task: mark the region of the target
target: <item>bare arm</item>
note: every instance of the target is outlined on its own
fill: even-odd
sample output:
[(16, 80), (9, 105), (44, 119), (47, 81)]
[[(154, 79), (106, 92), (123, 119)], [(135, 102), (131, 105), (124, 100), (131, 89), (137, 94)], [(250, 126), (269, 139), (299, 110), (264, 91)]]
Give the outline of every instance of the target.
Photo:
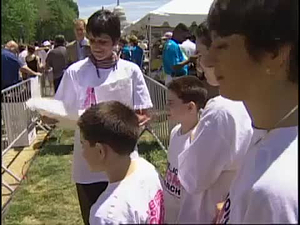
[(24, 65), (24, 66), (20, 68), (20, 71), (23, 72), (21, 73), (32, 74), (36, 76), (40, 76), (43, 75), (39, 72), (36, 72), (32, 70), (26, 65)]

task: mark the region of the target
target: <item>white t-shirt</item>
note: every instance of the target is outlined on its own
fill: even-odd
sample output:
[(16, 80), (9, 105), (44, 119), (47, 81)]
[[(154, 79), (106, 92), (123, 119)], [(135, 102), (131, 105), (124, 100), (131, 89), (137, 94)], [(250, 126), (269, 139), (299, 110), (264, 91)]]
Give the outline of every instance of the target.
[(193, 55), (195, 54), (196, 50), (196, 44), (191, 41), (188, 38), (187, 40), (183, 42), (180, 46), (182, 50), (183, 50), (185, 54), (188, 58)]
[[(89, 58), (85, 58), (85, 59), (72, 64), (65, 72), (54, 99), (60, 100), (64, 103), (66, 110), (72, 112), (77, 111), (81, 112), (90, 107), (92, 104), (112, 100), (117, 100), (135, 109), (144, 109), (151, 108), (152, 104), (148, 90), (142, 73), (139, 67), (134, 63), (120, 59), (117, 64), (116, 69), (98, 69), (100, 77), (97, 76), (96, 68), (92, 63)], [(101, 172), (91, 172), (86, 161), (82, 155), (82, 150), (80, 140), (80, 132), (78, 128), (75, 131), (73, 169), (73, 178), (76, 183), (86, 184), (107, 181), (107, 178), (105, 174)], [(133, 157), (137, 156), (137, 152), (135, 152)]]
[(178, 214), (179, 213), (181, 197), (184, 190), (182, 187), (178, 178), (178, 155), (185, 149), (190, 145), (190, 138), (192, 130), (185, 134), (181, 134), (181, 124), (179, 124), (173, 128), (170, 135), (170, 141), (167, 158), (168, 160), (168, 165), (164, 180), (164, 198), (166, 214), (166, 223), (173, 224), (177, 222)]
[[(189, 148), (183, 151), (178, 157), (179, 169), (179, 178), (182, 185), (189, 194), (195, 194), (200, 195), (198, 203), (198, 210), (193, 208), (194, 214), (181, 212), (182, 215), (191, 214), (187, 218), (183, 216), (179, 218), (179, 223), (186, 223), (190, 222), (203, 223), (211, 223), (215, 216), (216, 210), (216, 204), (224, 200), (229, 190), (230, 185), (250, 144), (253, 132), (250, 116), (242, 102), (234, 101), (218, 96), (209, 100), (202, 112), (200, 120), (195, 133), (195, 137)], [(180, 210), (190, 210), (187, 206)]]
[(91, 208), (89, 221), (90, 225), (111, 224), (162, 224), (164, 221), (164, 212), (163, 193), (160, 180), (159, 175), (154, 166), (141, 157), (136, 160), (137, 164), (137, 168), (133, 173), (120, 182), (110, 183), (105, 191), (100, 196), (96, 202)]
[[(264, 139), (249, 149), (246, 156), (242, 167), (239, 171), (231, 187), (225, 203), (225, 207), (223, 207), (221, 219), (218, 223), (247, 224), (252, 224), (256, 223), (267, 224), (298, 224), (298, 126), (293, 127), (273, 129)], [(260, 130), (254, 129), (254, 138), (258, 140), (266, 134), (266, 130)]]
[(19, 59), (23, 64), (23, 65), (27, 65), (26, 60), (27, 59), (25, 59), (28, 54), (28, 51), (27, 50), (23, 50), (19, 55), (18, 57)]

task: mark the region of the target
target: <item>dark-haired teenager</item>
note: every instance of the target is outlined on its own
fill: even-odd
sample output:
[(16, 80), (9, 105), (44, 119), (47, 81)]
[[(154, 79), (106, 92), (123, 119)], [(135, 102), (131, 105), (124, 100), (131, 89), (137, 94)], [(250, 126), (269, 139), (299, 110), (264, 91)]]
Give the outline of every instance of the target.
[(164, 223), (164, 209), (162, 188), (158, 174), (154, 166), (141, 157), (133, 161), (129, 155), (134, 151), (140, 132), (138, 118), (133, 110), (117, 101), (110, 101), (97, 104), (86, 110), (80, 118), (78, 122), (80, 129), (81, 137), (81, 141), (83, 148), (83, 156), (87, 162), (91, 171), (98, 172), (104, 172), (108, 177), (109, 183), (106, 190), (100, 196), (91, 209), (89, 220), (91, 225), (112, 224), (160, 224)]
[[(182, 185), (188, 194), (188, 198), (184, 198), (181, 202), (181, 208), (178, 217), (178, 223), (186, 224), (187, 223), (197, 223), (199, 224), (212, 223), (215, 217), (216, 211), (216, 205), (224, 200), (228, 192), (232, 182), (251, 142), (252, 134), (251, 119), (242, 101), (233, 101), (218, 95), (208, 100), (201, 114), (200, 120), (195, 131), (194, 139), (188, 148), (181, 153), (178, 158), (178, 169), (179, 179)], [(209, 84), (218, 85), (217, 81), (214, 78), (214, 73), (213, 68), (206, 67), (202, 62), (206, 57), (208, 50), (210, 41), (206, 42), (201, 41), (211, 38), (204, 33), (200, 26), (197, 33), (196, 47), (198, 52), (202, 55), (200, 61), (204, 71), (204, 74)], [(193, 208), (188, 207), (193, 204)]]
[(226, 199), (225, 204), (218, 221), (219, 223), (242, 224), (282, 224), (298, 223), (298, 76), (298, 41), (299, 1), (295, 0), (234, 0), (228, 1), (218, 0), (213, 3), (208, 16), (208, 23), (212, 38), (212, 44), (205, 64), (215, 68), (215, 74), (220, 86), (220, 91), (222, 95), (234, 100), (243, 100), (253, 120), (254, 131), (253, 144), (250, 148)]
[[(140, 68), (133, 63), (120, 59), (114, 51), (118, 43), (120, 36), (120, 21), (118, 16), (107, 10), (99, 10), (89, 17), (86, 28), (91, 50), (91, 55), (84, 59), (71, 65), (66, 71), (56, 94), (55, 99), (63, 101), (67, 110), (74, 111), (84, 111), (92, 105), (103, 101), (116, 100), (129, 106), (136, 111), (138, 117), (141, 125), (148, 120), (146, 109), (151, 108), (152, 104), (148, 90)], [(77, 190), (82, 214), (85, 224), (88, 224), (90, 208), (95, 202), (101, 193), (106, 189), (108, 182), (107, 176), (102, 172), (91, 172), (87, 164), (82, 155), (82, 150), (80, 140), (79, 130), (75, 130), (73, 172), (73, 179), (76, 183)], [(135, 159), (138, 155), (135, 150), (131, 156)]]

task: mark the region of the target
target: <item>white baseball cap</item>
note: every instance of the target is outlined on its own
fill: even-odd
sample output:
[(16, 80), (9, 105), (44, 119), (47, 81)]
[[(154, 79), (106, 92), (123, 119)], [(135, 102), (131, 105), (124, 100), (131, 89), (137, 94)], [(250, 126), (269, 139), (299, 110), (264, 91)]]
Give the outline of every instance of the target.
[(44, 46), (51, 46), (51, 43), (49, 41), (45, 41), (41, 44)]

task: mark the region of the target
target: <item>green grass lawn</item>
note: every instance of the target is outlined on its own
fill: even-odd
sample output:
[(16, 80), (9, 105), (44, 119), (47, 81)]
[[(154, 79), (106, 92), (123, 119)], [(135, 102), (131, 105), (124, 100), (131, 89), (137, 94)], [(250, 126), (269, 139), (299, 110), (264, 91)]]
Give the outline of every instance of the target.
[[(71, 170), (73, 143), (73, 131), (66, 130), (54, 129), (48, 139), (40, 151), (39, 155), (33, 161), (24, 181), (16, 192), (7, 210), (4, 220), (5, 225), (57, 225), (61, 224), (74, 225), (79, 225), (83, 224), (82, 222), (78, 200), (75, 186), (71, 178)], [(145, 132), (139, 141), (139, 151), (141, 155), (156, 166), (160, 172), (164, 174), (166, 167), (166, 154), (159, 146), (148, 132)]]

